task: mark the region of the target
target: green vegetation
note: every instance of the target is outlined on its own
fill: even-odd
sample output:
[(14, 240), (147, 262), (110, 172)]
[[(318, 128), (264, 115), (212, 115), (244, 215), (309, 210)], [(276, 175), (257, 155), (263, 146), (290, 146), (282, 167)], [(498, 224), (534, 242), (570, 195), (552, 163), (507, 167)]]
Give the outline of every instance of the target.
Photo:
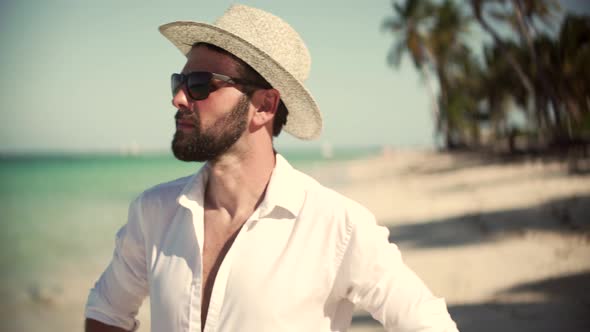
[[(471, 0), (467, 2), (451, 0), (402, 0), (393, 2), (393, 14), (384, 20), (382, 28), (393, 33), (395, 39), (388, 57), (389, 64), (398, 67), (402, 58), (407, 53), (423, 77), (431, 97), (432, 110), (438, 136), (444, 138), (444, 146), (449, 150), (463, 148), (488, 148), (498, 151), (544, 151), (565, 147), (588, 146), (590, 139), (590, 17), (568, 14), (564, 17), (557, 0)], [(479, 49), (474, 49), (472, 34), (473, 29), (479, 29), (486, 38)], [(432, 77), (438, 78), (438, 95), (434, 94)]]

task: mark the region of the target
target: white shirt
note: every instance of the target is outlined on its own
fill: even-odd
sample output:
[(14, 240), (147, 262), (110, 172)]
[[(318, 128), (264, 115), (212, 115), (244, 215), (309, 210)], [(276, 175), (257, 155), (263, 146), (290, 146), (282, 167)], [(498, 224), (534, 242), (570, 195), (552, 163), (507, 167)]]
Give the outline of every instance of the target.
[[(448, 313), (444, 299), (434, 297), (425, 285), (404, 263), (397, 246), (388, 242), (388, 229), (376, 224), (375, 218), (366, 208), (323, 186), (308, 176), (292, 168), (279, 154), (264, 199), (241, 229), (221, 265), (215, 279), (204, 332), (255, 331), (347, 331), (355, 305), (365, 309), (389, 331), (458, 331)], [(201, 331), (202, 255), (204, 239), (204, 190), (210, 168), (206, 164), (196, 175), (156, 186), (144, 192), (130, 206), (128, 222), (117, 234), (116, 248), (112, 261), (90, 292), (86, 308), (86, 317), (129, 330), (138, 327), (135, 317), (144, 297), (150, 295), (152, 331)]]

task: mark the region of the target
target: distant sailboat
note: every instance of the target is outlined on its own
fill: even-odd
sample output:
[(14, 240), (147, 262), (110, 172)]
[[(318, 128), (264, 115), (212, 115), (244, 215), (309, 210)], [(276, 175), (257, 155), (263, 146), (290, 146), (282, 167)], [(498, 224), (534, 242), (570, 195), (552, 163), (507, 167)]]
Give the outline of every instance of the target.
[(124, 145), (120, 147), (120, 155), (125, 156), (137, 156), (139, 155), (141, 150), (139, 145), (136, 141), (132, 141), (129, 145)]
[(329, 159), (333, 158), (333, 147), (331, 143), (325, 142), (327, 143), (323, 143), (321, 147), (321, 154), (324, 159)]

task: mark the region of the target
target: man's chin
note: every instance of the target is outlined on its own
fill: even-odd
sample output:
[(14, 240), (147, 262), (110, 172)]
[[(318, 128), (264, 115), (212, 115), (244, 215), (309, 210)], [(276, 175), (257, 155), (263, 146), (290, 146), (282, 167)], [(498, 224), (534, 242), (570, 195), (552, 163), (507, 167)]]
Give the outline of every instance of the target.
[(210, 149), (203, 149), (203, 145), (196, 142), (184, 142), (172, 141), (172, 151), (175, 158), (181, 161), (190, 162), (204, 162), (215, 159), (217, 156), (217, 154), (212, 154)]
[(201, 160), (195, 160), (196, 154), (197, 156), (196, 146), (195, 142), (190, 142), (190, 139), (181, 132), (177, 131), (174, 136), (171, 146), (171, 149), (176, 159), (187, 162), (199, 161)]
[(194, 147), (190, 146), (178, 147), (180, 146), (173, 146), (172, 149), (173, 154), (175, 158), (181, 161), (188, 162), (203, 162), (207, 160), (204, 158), (195, 151)]
[(179, 153), (173, 151), (173, 153), (176, 159), (180, 161), (187, 162), (201, 162), (205, 160), (198, 160), (191, 156), (185, 154)]

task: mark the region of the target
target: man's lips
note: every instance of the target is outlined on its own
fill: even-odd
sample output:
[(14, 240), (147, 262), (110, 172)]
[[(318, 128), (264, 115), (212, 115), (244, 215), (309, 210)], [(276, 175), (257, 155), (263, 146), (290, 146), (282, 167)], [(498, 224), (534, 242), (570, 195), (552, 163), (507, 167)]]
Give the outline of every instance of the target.
[(186, 121), (180, 120), (182, 121), (177, 121), (176, 124), (177, 129), (190, 130), (194, 129), (195, 127), (194, 123), (191, 121)]

